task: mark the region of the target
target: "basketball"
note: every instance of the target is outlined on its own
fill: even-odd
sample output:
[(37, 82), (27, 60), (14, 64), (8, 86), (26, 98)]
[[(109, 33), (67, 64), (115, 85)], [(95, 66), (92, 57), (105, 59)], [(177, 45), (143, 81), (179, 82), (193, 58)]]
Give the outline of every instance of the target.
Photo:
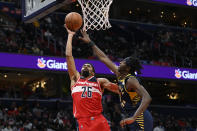
[(68, 29), (72, 31), (76, 31), (82, 26), (83, 22), (82, 16), (78, 13), (76, 12), (72, 12), (68, 14), (67, 14), (65, 18), (65, 23)]

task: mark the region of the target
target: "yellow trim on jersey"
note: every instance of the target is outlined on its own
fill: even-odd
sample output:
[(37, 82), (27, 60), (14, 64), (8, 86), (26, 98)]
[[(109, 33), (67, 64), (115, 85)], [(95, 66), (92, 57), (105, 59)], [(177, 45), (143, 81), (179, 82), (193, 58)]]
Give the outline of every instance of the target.
[(144, 115), (143, 111), (137, 118), (137, 119), (144, 116)]
[(129, 94), (130, 98), (131, 99), (132, 99), (138, 94), (135, 92), (126, 92)]
[(137, 121), (137, 123), (142, 124), (144, 124), (144, 121)]
[(135, 121), (140, 122), (144, 122), (144, 119), (138, 119)]
[(144, 124), (139, 124), (141, 128), (144, 127)]
[[(126, 92), (130, 95), (129, 93), (131, 92), (127, 91), (126, 87), (126, 83), (124, 83), (124, 88)], [(135, 77), (130, 74), (129, 74), (122, 80), (126, 81), (125, 80), (128, 76), (133, 77)]]
[(139, 125), (142, 130), (144, 130), (144, 113), (141, 113), (141, 115), (137, 117), (136, 121)]
[[(135, 101), (138, 102), (141, 98), (139, 97), (139, 98), (135, 98), (137, 96), (139, 95), (136, 92), (130, 92), (126, 89), (126, 83), (124, 83), (125, 82), (125, 80), (127, 77), (133, 77), (134, 78), (134, 76), (130, 74), (127, 75), (125, 78), (118, 81), (121, 81), (123, 83), (122, 85), (124, 86), (124, 89), (129, 94), (130, 98), (133, 101), (133, 100)], [(135, 99), (134, 99), (135, 98)]]

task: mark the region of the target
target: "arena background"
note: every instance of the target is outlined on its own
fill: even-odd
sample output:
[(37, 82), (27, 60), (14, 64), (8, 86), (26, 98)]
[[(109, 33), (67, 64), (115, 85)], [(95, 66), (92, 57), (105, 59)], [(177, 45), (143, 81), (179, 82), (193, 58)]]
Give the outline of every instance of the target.
[[(153, 98), (149, 109), (153, 115), (155, 131), (197, 131), (197, 7), (193, 6), (189, 6), (181, 3), (175, 3), (154, 0), (126, 0), (122, 1), (118, 0), (114, 0), (110, 10), (110, 21), (113, 27), (105, 31), (89, 31), (90, 36), (95, 42), (114, 62), (118, 62), (127, 56), (134, 54), (139, 57), (143, 65), (154, 66), (150, 72), (155, 75), (141, 75), (141, 82)], [(63, 26), (65, 15), (72, 11), (81, 13), (80, 5), (76, 2), (69, 4), (39, 20), (31, 24), (26, 24), (21, 21), (21, 0), (0, 0), (0, 103), (0, 130), (5, 131), (54, 131), (72, 131), (76, 130), (75, 123), (72, 113), (72, 100), (69, 87), (70, 81), (67, 73), (63, 66), (55, 68), (54, 64), (65, 59), (64, 51), (67, 34)], [(120, 120), (124, 117), (120, 112), (118, 96), (105, 90), (103, 98), (104, 115), (108, 118), (112, 131), (122, 131), (119, 125)], [(77, 33), (73, 43), (73, 55), (78, 61), (83, 60), (98, 63), (97, 58), (93, 56), (92, 51), (85, 45), (76, 38), (81, 34)], [(116, 82), (116, 78), (109, 70), (103, 71), (97, 68), (97, 77), (107, 77), (111, 82)], [(38, 60), (51, 60), (51, 67), (39, 68), (38, 64)], [(171, 72), (162, 75), (163, 70), (155, 70), (157, 67)], [(146, 68), (147, 72), (151, 68)], [(107, 68), (103, 66), (102, 69)]]

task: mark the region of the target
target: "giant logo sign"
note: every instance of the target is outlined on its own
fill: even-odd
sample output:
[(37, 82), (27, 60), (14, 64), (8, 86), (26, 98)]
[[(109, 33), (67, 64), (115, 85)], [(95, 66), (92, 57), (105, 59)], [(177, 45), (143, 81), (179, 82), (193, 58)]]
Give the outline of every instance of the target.
[(46, 68), (51, 69), (55, 69), (59, 70), (59, 69), (63, 70), (67, 70), (67, 63), (65, 62), (59, 62), (54, 59), (50, 59), (46, 61), (44, 58), (38, 58), (37, 62), (37, 66), (42, 69), (46, 67)]
[(186, 79), (196, 79), (197, 81), (197, 72), (193, 73), (192, 73), (188, 70), (175, 69), (175, 77), (179, 79), (181, 78)]
[(186, 0), (187, 2), (186, 1), (187, 5), (191, 6), (194, 5), (192, 6), (197, 6), (197, 0)]
[[(67, 71), (67, 63), (65, 58), (61, 57), (50, 57), (26, 55), (16, 54), (4, 53), (0, 53), (0, 58), (2, 62), (0, 62), (0, 67), (12, 68), (27, 69), (43, 70), (60, 71)], [(193, 80), (197, 81), (197, 69), (183, 68), (169, 67), (163, 66), (143, 65), (143, 69), (140, 71), (143, 73), (138, 76), (151, 78), (170, 79), (189, 80)], [(94, 67), (97, 74), (105, 74), (114, 75), (104, 64), (99, 61), (95, 60), (79, 59), (75, 59), (76, 68), (80, 73), (82, 65), (86, 63), (91, 63)], [(117, 61), (116, 64), (118, 65)]]

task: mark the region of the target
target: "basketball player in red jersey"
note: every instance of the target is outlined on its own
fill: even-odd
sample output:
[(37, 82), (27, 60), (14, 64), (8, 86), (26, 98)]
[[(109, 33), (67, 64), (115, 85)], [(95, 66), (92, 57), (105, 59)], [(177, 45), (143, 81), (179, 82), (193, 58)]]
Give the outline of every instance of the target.
[(72, 39), (75, 32), (73, 32), (66, 28), (68, 33), (68, 36), (66, 48), (66, 57), (68, 69), (68, 71), (71, 81), (71, 90), (73, 101), (73, 114), (76, 119), (77, 119), (78, 126), (78, 130), (81, 131), (110, 131), (110, 128), (107, 121), (102, 114), (102, 94), (105, 88), (113, 92), (118, 93), (119, 93), (117, 85), (110, 82), (105, 78), (97, 78), (93, 75), (95, 75), (94, 68), (91, 64), (87, 63), (83, 64), (81, 71), (81, 75), (76, 69), (74, 59), (72, 55)]

